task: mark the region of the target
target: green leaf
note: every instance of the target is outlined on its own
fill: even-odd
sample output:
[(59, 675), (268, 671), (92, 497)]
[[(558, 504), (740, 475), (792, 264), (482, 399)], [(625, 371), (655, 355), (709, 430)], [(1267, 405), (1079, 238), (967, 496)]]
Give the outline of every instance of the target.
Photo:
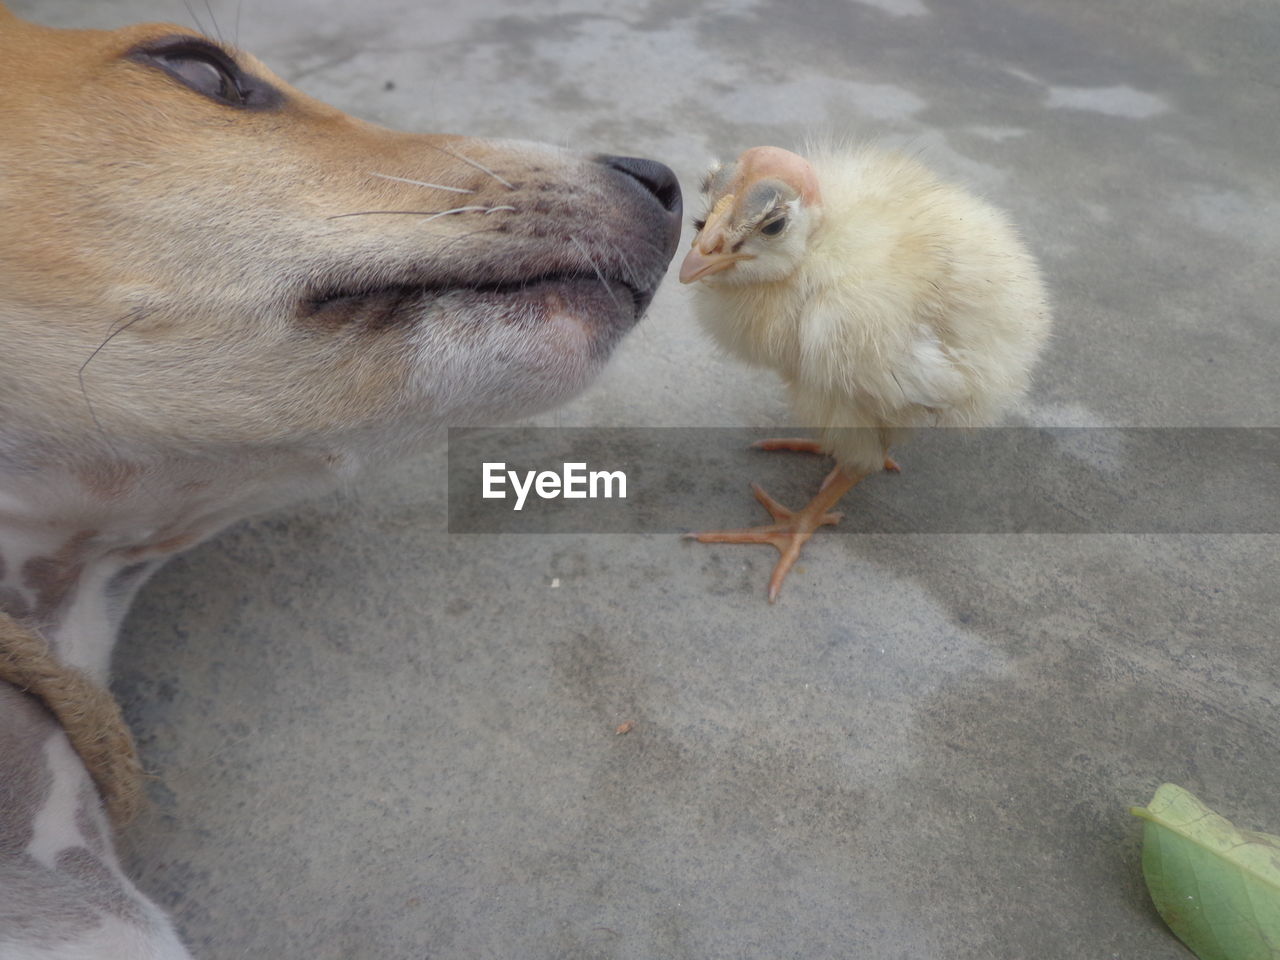
[(1160, 786), (1147, 808), (1131, 807), (1131, 813), (1145, 820), (1142, 862), (1146, 883), (1159, 913), (1172, 930), (1202, 960), (1280, 960), (1280, 837), (1236, 828), (1185, 790), (1171, 783)]

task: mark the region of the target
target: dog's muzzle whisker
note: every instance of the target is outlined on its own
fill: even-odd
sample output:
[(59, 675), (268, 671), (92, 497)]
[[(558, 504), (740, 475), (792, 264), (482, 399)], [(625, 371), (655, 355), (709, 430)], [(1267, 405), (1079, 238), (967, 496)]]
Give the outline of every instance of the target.
[(473, 194), (477, 192), (471, 189), (438, 184), (402, 177), (390, 175), (369, 171), (367, 175), (383, 179), (432, 189), (465, 194)]
[(607, 293), (617, 309), (621, 311), (622, 307), (610, 285), (586, 246), (579, 241), (575, 236), (571, 235), (567, 238), (577, 247), (593, 270)]
[(624, 280), (634, 286), (644, 286), (644, 278), (636, 268), (633, 262), (622, 247), (615, 243), (608, 243), (608, 247), (621, 265)]
[(516, 190), (515, 186), (507, 180), (486, 166), (474, 160), (463, 155), (436, 145), (432, 144), (432, 148), (453, 157), (458, 160), (475, 168), (486, 174), (510, 190)]
[(421, 216), (431, 220), (445, 216), (469, 212), (477, 212), (489, 214), (502, 211), (516, 212), (516, 208), (509, 205), (503, 205), (491, 207), (472, 205), (440, 211), (394, 210), (382, 210), (360, 211), (329, 216), (325, 219), (331, 220), (349, 217), (375, 215), (394, 215)]

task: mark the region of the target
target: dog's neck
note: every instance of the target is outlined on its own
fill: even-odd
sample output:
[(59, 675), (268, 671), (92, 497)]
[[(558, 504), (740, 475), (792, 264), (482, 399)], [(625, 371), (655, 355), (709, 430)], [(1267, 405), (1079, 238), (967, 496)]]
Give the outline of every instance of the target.
[[(40, 632), (50, 642), (59, 659), (88, 673), (94, 679), (105, 682), (115, 635), (132, 594), (128, 580), (140, 582), (143, 576), (128, 577), (123, 566), (96, 542), (93, 529), (67, 534), (67, 530), (9, 523), (7, 518), (0, 522), (0, 609)], [(138, 575), (147, 570), (145, 566), (134, 570)]]
[(0, 609), (44, 635), (60, 660), (105, 683), (117, 631), (138, 588), (163, 562), (245, 516), (332, 486), (336, 473), (331, 456), (289, 452), (238, 460), (206, 456), (183, 459), (103, 458), (73, 466), (64, 461), (37, 463), (0, 459)]

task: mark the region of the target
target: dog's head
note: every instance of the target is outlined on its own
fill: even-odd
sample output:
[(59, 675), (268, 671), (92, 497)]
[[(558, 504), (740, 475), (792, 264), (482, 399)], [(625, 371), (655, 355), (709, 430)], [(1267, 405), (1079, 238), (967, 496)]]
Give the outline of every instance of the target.
[(648, 160), (579, 156), (536, 144), (401, 134), (354, 119), (291, 88), (252, 57), (175, 26), (142, 25), (113, 32), (55, 31), (18, 20), (0, 6), (0, 446), (33, 440), (50, 446), (211, 450), (329, 442), (403, 445), (422, 429), (544, 410), (584, 387), (648, 304), (676, 247), (681, 193), (669, 169)]

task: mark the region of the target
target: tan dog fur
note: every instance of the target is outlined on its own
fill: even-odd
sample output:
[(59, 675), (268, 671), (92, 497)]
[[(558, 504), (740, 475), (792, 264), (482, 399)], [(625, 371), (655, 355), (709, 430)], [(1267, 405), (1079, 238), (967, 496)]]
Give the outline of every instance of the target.
[[(251, 55), (227, 50), (244, 75), (279, 95), (270, 107), (234, 108), (194, 89), (149, 61), (158, 45), (196, 33), (171, 25), (142, 25), (111, 32), (53, 30), (22, 21), (0, 8), (0, 608), (43, 636), (62, 661), (105, 683), (116, 629), (136, 589), (164, 559), (250, 513), (326, 489), (366, 468), (419, 449), (447, 425), (490, 420), (552, 407), (587, 384), (647, 304), (672, 255), (679, 229), (679, 192), (665, 167), (621, 158), (590, 158), (535, 144), (398, 133), (362, 122), (291, 89)], [(186, 957), (162, 915), (120, 873), (92, 787), (55, 724), (18, 691), (0, 682), (0, 957)]]

